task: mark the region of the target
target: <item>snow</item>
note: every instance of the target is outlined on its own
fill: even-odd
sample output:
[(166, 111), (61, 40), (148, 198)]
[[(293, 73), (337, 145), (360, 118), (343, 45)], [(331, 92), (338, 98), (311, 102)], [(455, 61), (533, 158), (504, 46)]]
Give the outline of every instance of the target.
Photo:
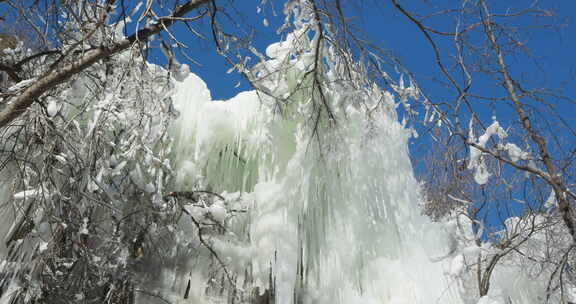
[(48, 248), (48, 243), (46, 242), (41, 241), (39, 245), (39, 248), (38, 249), (40, 253), (41, 253), (47, 250)]
[(59, 109), (59, 106), (54, 98), (50, 98), (47, 107), (47, 112), (50, 117), (52, 117), (56, 115)]
[(27, 79), (23, 80), (18, 83), (14, 85), (9, 88), (8, 89), (9, 92), (16, 92), (21, 90), (31, 85), (36, 82), (37, 79), (35, 78), (30, 78), (32, 79)]
[(89, 219), (85, 217), (83, 219), (82, 225), (79, 231), (79, 234), (84, 235), (88, 235), (89, 233), (88, 227), (89, 221)]
[(452, 276), (459, 277), (463, 271), (465, 267), (465, 263), (464, 256), (462, 255), (458, 255), (452, 259), (450, 267), (450, 272), (448, 273)]
[(507, 138), (507, 134), (504, 129), (500, 126), (499, 122), (495, 120), (477, 140), (475, 138), (472, 126), (473, 119), (470, 121), (469, 136), (470, 142), (478, 146), (479, 148), (470, 145), (470, 154), (468, 168), (469, 169), (474, 171), (474, 180), (480, 185), (486, 184), (491, 175), (482, 156), (482, 152), (481, 149), (485, 149), (488, 141), (493, 135), (497, 135), (501, 139)]
[[(291, 9), (299, 8), (303, 14), (295, 17), (295, 29), (282, 41), (270, 45), (263, 60), (252, 69), (255, 84), (261, 91), (242, 92), (228, 100), (213, 100), (206, 84), (186, 66), (175, 62), (170, 73), (174, 87), (169, 96), (179, 116), (170, 124), (169, 156), (163, 158), (144, 148), (146, 156), (135, 162), (132, 147), (118, 157), (110, 157), (100, 168), (98, 174), (87, 179), (87, 190), (107, 195), (116, 178), (129, 178), (141, 194), (155, 195), (154, 206), (160, 208), (183, 208), (177, 224), (161, 227), (160, 221), (150, 228), (150, 235), (172, 232), (174, 241), (168, 249), (174, 252), (174, 259), (154, 265), (154, 276), (138, 288), (166, 293), (164, 297), (175, 303), (222, 303), (226, 300), (206, 291), (220, 285), (224, 265), (238, 283), (238, 292), (253, 293), (257, 286), (262, 294), (272, 283), (275, 287), (275, 303), (351, 303), (423, 304), (428, 303), (464, 304), (540, 303), (545, 294), (548, 271), (537, 277), (523, 259), (510, 252), (494, 270), (488, 295), (478, 299), (475, 281), (478, 256), (487, 260), (502, 251), (490, 243), (478, 241), (482, 231), (473, 231), (471, 219), (462, 212), (436, 224), (420, 213), (422, 198), (408, 155), (408, 139), (414, 132), (398, 119), (396, 109), (400, 106), (412, 112), (409, 99), (419, 97), (414, 85), (405, 86), (403, 79), (388, 92), (365, 85), (354, 87), (342, 81), (330, 81), (323, 92), (338, 121), (336, 125), (322, 119), (315, 129), (310, 124), (318, 105), (308, 76), (314, 56), (309, 47), (316, 42), (308, 30), (313, 27), (305, 16), (305, 1), (289, 1)], [(477, 139), (470, 127), (470, 140), (479, 148), (471, 147), (468, 166), (479, 184), (486, 184), (490, 177), (481, 148), (487, 148), (490, 138), (507, 139), (506, 131), (495, 120)], [(110, 93), (92, 104), (85, 122), (72, 124), (78, 133), (97, 136), (98, 124), (104, 122), (111, 106), (120, 102), (117, 95)], [(0, 203), (15, 201), (19, 204), (33, 198), (53, 196), (43, 187), (26, 186), (14, 193), (11, 174), (0, 175)], [(514, 218), (506, 219), (502, 237), (512, 238), (530, 224), (545, 225), (544, 218)], [(543, 245), (550, 235), (538, 230), (530, 240), (517, 249), (544, 258), (548, 248)], [(207, 194), (196, 202), (163, 200), (163, 193), (179, 191), (205, 190)], [(72, 104), (86, 98), (87, 88), (79, 78), (63, 94)], [(321, 76), (329, 80), (339, 79), (340, 63), (326, 52), (322, 61), (326, 70)], [(531, 161), (529, 154), (512, 143), (498, 146), (514, 161)], [(97, 230), (86, 216), (78, 228), (78, 234), (88, 237)], [(52, 230), (39, 213), (35, 214), (36, 234), (43, 235)], [(47, 114), (51, 117), (66, 109), (54, 99), (47, 102)], [(124, 248), (118, 254), (116, 263), (127, 266), (132, 261), (130, 249)], [(171, 189), (163, 189), (161, 173), (153, 179), (159, 168), (168, 168)], [(12, 280), (0, 303), (8, 303), (7, 294), (21, 288)], [(152, 126), (144, 142), (164, 135)], [(0, 232), (9, 231), (13, 225), (10, 221), (0, 221)], [(125, 143), (108, 140), (103, 141), (119, 151)], [(1, 211), (2, 219), (15, 217), (9, 207)], [(61, 153), (54, 158), (66, 165), (71, 157)], [(117, 113), (117, 120), (130, 122), (130, 113)], [(48, 242), (40, 240), (37, 244), (40, 252), (48, 250)], [(181, 299), (189, 283), (190, 288), (188, 300)], [(128, 60), (132, 54), (125, 52), (119, 60)], [(7, 253), (4, 242), (0, 242), (0, 253)], [(546, 206), (555, 204), (552, 192)], [(468, 204), (467, 200), (452, 196), (453, 200)], [(206, 244), (218, 254), (218, 262)], [(83, 299), (85, 294), (76, 294), (77, 301)]]
[(520, 160), (527, 160), (529, 157), (529, 153), (524, 151), (516, 145), (513, 143), (507, 143), (504, 147), (504, 148), (507, 152), (510, 158), (513, 162), (517, 162)]
[(226, 218), (226, 209), (224, 205), (221, 201), (215, 201), (209, 208), (208, 206), (208, 210), (213, 219), (221, 223), (223, 223)]
[(505, 304), (506, 302), (500, 297), (498, 297), (487, 295), (479, 299), (480, 300), (476, 303), (479, 304)]
[(16, 293), (20, 292), (21, 288), (17, 283), (16, 280), (11, 280), (7, 288), (3, 292), (1, 296), (0, 297), (0, 304), (9, 304), (13, 303), (12, 299), (12, 295), (16, 294)]
[[(473, 128), (473, 119), (470, 120), (469, 133), (470, 153), (468, 165), (468, 169), (473, 170), (475, 182), (482, 186), (487, 183), (491, 175), (488, 169), (483, 156), (483, 149), (490, 150), (490, 149), (486, 147), (488, 141), (495, 135), (501, 141), (509, 137), (505, 130), (501, 127), (499, 122), (493, 117), (494, 121), (476, 141)], [(513, 143), (508, 143), (504, 144), (500, 143), (496, 145), (498, 149), (507, 153), (512, 162), (517, 162), (523, 160), (530, 160), (530, 154), (523, 150)], [(528, 166), (533, 166), (530, 162)], [(499, 151), (495, 151), (497, 154)]]
[(300, 51), (306, 48), (309, 44), (307, 40), (306, 32), (302, 30), (299, 30), (294, 32), (289, 33), (284, 41), (277, 42), (270, 45), (266, 48), (266, 54), (269, 58), (282, 60), (286, 58), (290, 53)]
[(23, 191), (13, 194), (13, 199), (16, 200), (30, 199), (42, 196), (46, 197), (49, 196), (45, 190), (42, 186), (36, 189), (32, 189)]
[(477, 144), (482, 147), (485, 147), (487, 142), (493, 135), (497, 135), (500, 139), (503, 139), (507, 137), (507, 133), (505, 131), (500, 125), (498, 121), (494, 121), (486, 130), (484, 134), (479, 137), (478, 142)]
[(557, 203), (555, 191), (552, 189), (544, 205), (544, 207), (549, 208), (555, 207), (558, 205)]
[[(326, 91), (338, 112), (341, 124), (338, 129), (323, 124), (320, 131), (322, 146), (309, 145), (310, 128), (307, 124), (312, 106), (306, 92), (285, 95), (300, 84), (296, 80), (271, 79), (261, 82), (269, 90), (288, 99), (290, 118), (275, 115), (276, 101), (254, 91), (244, 92), (227, 101), (212, 101), (205, 84), (194, 73), (176, 84), (174, 105), (181, 115), (173, 126), (175, 161), (179, 186), (183, 189), (199, 183), (210, 187), (220, 193), (242, 193), (240, 202), (249, 208), (250, 221), (237, 222), (236, 231), (249, 231), (249, 257), (254, 284), (262, 291), (269, 287), (270, 270), (275, 278), (277, 304), (293, 303), (298, 281), (298, 268), (302, 262), (311, 279), (306, 283), (305, 303), (380, 303), (382, 299), (389, 299), (384, 303), (461, 303), (459, 292), (453, 283), (464, 269), (463, 258), (433, 262), (430, 257), (432, 252), (445, 253), (451, 245), (448, 232), (422, 215), (418, 206), (420, 197), (407, 152), (407, 141), (411, 132), (397, 121), (394, 97), (389, 93), (375, 90), (349, 92), (347, 88), (334, 88)], [(258, 67), (263, 69), (278, 65), (277, 60), (295, 60), (291, 65), (294, 76), (303, 75), (310, 65), (302, 62), (311, 58), (290, 59), (296, 39), (304, 39), (305, 33), (291, 33), (285, 41), (271, 45), (265, 52), (271, 60)], [(206, 211), (219, 222), (227, 218), (223, 201), (216, 200)], [(214, 244), (228, 256), (247, 257), (243, 247), (227, 247), (213, 237)], [(246, 258), (233, 258), (226, 261), (232, 269), (241, 268)], [(346, 104), (348, 98), (357, 98), (362, 107)], [(367, 112), (377, 104), (384, 105), (376, 114)], [(199, 216), (199, 208), (185, 207), (194, 216)], [(367, 114), (377, 118), (367, 120)]]

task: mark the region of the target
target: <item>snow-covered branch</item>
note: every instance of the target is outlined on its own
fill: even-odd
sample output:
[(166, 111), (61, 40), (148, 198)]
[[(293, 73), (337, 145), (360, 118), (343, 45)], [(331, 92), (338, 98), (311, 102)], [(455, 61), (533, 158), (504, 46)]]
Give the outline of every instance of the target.
[(44, 75), (40, 77), (30, 86), (21, 91), (18, 95), (6, 100), (7, 105), (0, 113), (0, 128), (4, 127), (17, 118), (41, 96), (46, 92), (58, 85), (66, 81), (78, 73), (84, 70), (100, 60), (107, 58), (127, 49), (135, 43), (145, 42), (152, 36), (168, 28), (191, 11), (211, 2), (211, 0), (191, 0), (175, 8), (171, 16), (163, 17), (159, 18), (157, 22), (137, 31), (136, 33), (124, 39), (111, 44), (83, 50), (81, 58), (72, 58), (64, 63), (53, 67)]

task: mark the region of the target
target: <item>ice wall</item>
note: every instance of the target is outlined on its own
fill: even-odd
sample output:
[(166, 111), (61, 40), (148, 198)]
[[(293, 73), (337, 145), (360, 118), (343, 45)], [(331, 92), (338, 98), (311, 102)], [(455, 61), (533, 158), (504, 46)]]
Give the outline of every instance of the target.
[[(171, 191), (207, 190), (225, 199), (206, 199), (198, 209), (181, 202), (190, 216), (182, 216), (178, 224), (166, 229), (174, 233), (166, 243), (171, 257), (170, 261), (149, 260), (136, 270), (149, 275), (138, 287), (164, 298), (137, 295), (137, 304), (164, 303), (166, 298), (173, 303), (232, 303), (218, 288), (227, 284), (213, 281), (222, 271), (222, 261), (240, 292), (256, 296), (273, 293), (274, 303), (412, 304), (435, 303), (459, 304), (480, 303), (540, 303), (546, 286), (532, 282), (527, 274), (519, 274), (515, 259), (496, 269), (489, 294), (477, 303), (475, 276), (467, 276), (480, 250), (490, 251), (476, 245), (470, 231), (458, 232), (452, 223), (433, 223), (421, 214), (419, 187), (412, 173), (407, 146), (410, 132), (398, 120), (396, 109), (399, 102), (393, 94), (355, 80), (361, 73), (344, 78), (341, 71), (354, 66), (349, 62), (340, 62), (333, 49), (317, 47), (318, 39), (307, 30), (315, 26), (303, 20), (295, 20), (296, 29), (281, 42), (270, 45), (258, 64), (250, 72), (259, 91), (242, 92), (228, 101), (213, 101), (205, 83), (195, 74), (174, 81), (173, 103), (180, 116), (170, 125), (173, 144), (171, 163), (175, 176)], [(201, 233), (191, 218), (207, 218), (226, 227), (225, 233), (203, 235), (220, 260), (216, 262), (211, 252), (197, 238)], [(10, 174), (4, 171), (0, 177), (0, 204), (8, 204), (15, 199)], [(0, 236), (5, 236), (12, 225), (13, 210), (0, 208)], [(471, 243), (470, 247), (458, 249), (457, 236)], [(399, 90), (409, 94), (409, 89), (400, 85)], [(5, 253), (4, 242), (0, 242), (0, 253)], [(466, 221), (465, 230), (472, 226)]]
[[(450, 274), (449, 259), (438, 259), (454, 253), (450, 232), (420, 214), (418, 185), (413, 176), (407, 148), (409, 133), (398, 121), (394, 96), (363, 80), (364, 75), (328, 45), (322, 45), (306, 7), (295, 3), (286, 7), (286, 13), (293, 16), (294, 30), (281, 41), (270, 45), (258, 64), (250, 68), (249, 74), (259, 91), (244, 92), (228, 101), (211, 101), (207, 87), (195, 74), (176, 84), (174, 103), (181, 116), (173, 128), (176, 138), (174, 148), (178, 187), (208, 188), (241, 203), (248, 211), (248, 220), (229, 223), (248, 244), (239, 255), (230, 253), (230, 268), (246, 269), (244, 280), (259, 288), (260, 294), (273, 287), (277, 304), (302, 303), (461, 303), (458, 277)], [(400, 88), (410, 95), (410, 88)]]
[[(395, 101), (391, 94), (374, 90), (344, 93), (338, 86), (326, 91), (335, 110), (336, 123), (321, 121), (315, 129), (310, 125), (315, 105), (311, 99), (313, 92), (298, 92), (292, 95), (289, 107), (282, 113), (277, 110), (276, 100), (264, 94), (245, 92), (227, 101), (211, 101), (206, 85), (195, 75), (191, 75), (177, 86), (174, 104), (181, 115), (175, 127), (175, 166), (178, 170), (178, 187), (207, 187), (225, 195), (233, 193), (249, 208), (249, 221), (237, 227), (248, 235), (248, 248), (240, 260), (229, 260), (233, 267), (250, 269), (255, 284), (262, 292), (270, 286), (270, 270), (274, 281), (276, 303), (291, 303), (295, 300), (307, 303), (462, 303), (455, 277), (449, 275), (449, 265), (435, 258), (451, 253), (451, 238), (443, 227), (422, 216), (418, 204), (420, 200), (417, 183), (413, 176), (407, 149), (408, 131), (399, 123), (395, 113)], [(277, 94), (294, 90), (298, 82), (279, 78), (265, 84)], [(293, 69), (284, 74), (295, 79), (305, 74), (306, 64), (294, 62)], [(269, 65), (278, 67), (278, 58), (272, 58)]]

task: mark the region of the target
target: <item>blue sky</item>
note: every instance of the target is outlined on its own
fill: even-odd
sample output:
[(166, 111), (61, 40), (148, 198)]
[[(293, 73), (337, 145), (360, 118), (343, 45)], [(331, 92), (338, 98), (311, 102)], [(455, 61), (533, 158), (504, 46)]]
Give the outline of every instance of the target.
[[(417, 76), (419, 82), (428, 87), (429, 78), (441, 77), (434, 64), (434, 58), (430, 46), (415, 26), (391, 6), (390, 2), (364, 1), (363, 7), (351, 9), (349, 15), (354, 17), (354, 22), (364, 30), (371, 41), (398, 57), (405, 66)], [(531, 69), (526, 72), (553, 87), (560, 86), (567, 81), (573, 84), (573, 80), (576, 75), (576, 56), (574, 56), (576, 48), (576, 21), (573, 13), (576, 9), (576, 1), (555, 1), (541, 4), (542, 6), (551, 9), (557, 17), (547, 19), (541, 18), (542, 23), (552, 23), (558, 27), (554, 30), (541, 30), (535, 28), (538, 24), (520, 22), (520, 26), (535, 27), (528, 30), (524, 41), (538, 63), (540, 70)], [(175, 33), (191, 39), (187, 43), (192, 57), (203, 65), (201, 66), (192, 66), (192, 71), (204, 79), (217, 99), (225, 99), (231, 97), (247, 86), (234, 88), (240, 78), (236, 73), (226, 74), (228, 67), (214, 51), (215, 47), (209, 38), (203, 41), (194, 37), (182, 28), (178, 28)], [(252, 27), (255, 32), (254, 46), (263, 51), (268, 44), (279, 40), (275, 30), (281, 23), (283, 18), (281, 7), (276, 7), (274, 11), (270, 6), (265, 6), (260, 14), (256, 14), (256, 5), (245, 5), (241, 10), (242, 16), (240, 26)], [(432, 24), (450, 32), (452, 20), (445, 21), (438, 17)], [(523, 5), (532, 1), (492, 1), (501, 5), (505, 3), (511, 8)], [(438, 89), (438, 93), (433, 90), (429, 94), (442, 96), (442, 90)], [(263, 19), (269, 20), (270, 27), (263, 27)], [(436, 40), (441, 44), (451, 41), (444, 38)], [(569, 89), (570, 95), (575, 95), (573, 85)], [(420, 1), (413, 1), (420, 6), (425, 5)], [(508, 7), (502, 6), (497, 9), (504, 11)], [(459, 1), (447, 1), (457, 5)], [(198, 28), (205, 33), (206, 28)], [(260, 1), (252, 1), (256, 4)]]
[[(523, 80), (533, 88), (545, 87), (554, 89), (554, 92), (571, 97), (576, 97), (576, 92), (574, 80), (576, 76), (576, 38), (576, 20), (572, 12), (576, 11), (576, 2), (572, 1), (543, 2), (542, 6), (555, 14), (553, 18), (516, 18), (509, 22), (512, 30), (517, 29), (523, 33), (519, 35), (528, 52), (508, 58), (508, 63), (513, 67), (514, 77)], [(435, 63), (434, 54), (430, 45), (414, 24), (392, 7), (391, 1), (366, 0), (360, 5), (348, 7), (348, 17), (363, 31), (367, 39), (399, 59), (406, 68), (413, 73), (421, 87), (431, 100), (438, 102), (454, 100), (455, 91), (444, 84), (446, 81)], [(182, 26), (174, 28), (176, 34), (184, 39), (189, 48), (187, 53), (202, 65), (191, 65), (191, 70), (205, 80), (215, 99), (228, 99), (243, 90), (251, 89), (238, 73), (226, 73), (229, 67), (216, 52), (206, 23), (200, 23), (197, 29), (205, 34), (208, 39), (202, 40), (193, 36)], [(238, 5), (239, 11), (229, 8), (227, 12), (238, 21), (238, 30), (231, 24), (225, 24), (228, 30), (254, 31), (252, 43), (259, 51), (264, 52), (266, 46), (279, 40), (276, 30), (283, 21), (282, 7), (274, 7), (274, 1), (269, 1), (258, 14), (255, 5), (261, 1), (251, 1), (254, 5)], [(513, 112), (510, 107), (485, 102), (477, 107), (477, 112), (488, 124), (493, 115), (506, 127), (512, 125)], [(474, 77), (472, 92), (497, 96), (505, 95), (502, 87), (484, 77)], [(508, 12), (515, 8), (525, 6), (534, 1), (489, 1), (496, 13)], [(439, 46), (445, 50), (443, 61), (450, 68), (453, 52), (452, 37), (433, 36)], [(443, 31), (453, 31), (454, 16), (445, 16), (427, 19), (428, 23)], [(408, 9), (416, 11), (435, 11), (426, 1), (400, 1), (412, 4)], [(561, 114), (576, 113), (574, 104), (561, 102), (555, 105)], [(445, 3), (445, 7), (458, 6), (459, 1), (452, 0)], [(268, 20), (269, 26), (265, 27), (263, 23), (264, 18)], [(398, 77), (390, 66), (390, 75)], [(156, 60), (162, 61), (162, 55), (156, 55)], [(507, 19), (498, 19), (499, 22), (506, 23)], [(571, 117), (565, 115), (564, 119), (570, 121)], [(553, 25), (545, 30), (544, 25)], [(355, 3), (347, 0), (342, 3)]]
[[(548, 9), (555, 14), (553, 18), (516, 18), (510, 21), (503, 19), (496, 20), (510, 26), (511, 31), (520, 30), (520, 41), (525, 45), (527, 52), (506, 58), (516, 79), (520, 79), (532, 88), (546, 87), (569, 97), (576, 97), (575, 77), (576, 72), (576, 19), (573, 14), (576, 10), (576, 1), (542, 2), (541, 7)], [(441, 83), (445, 80), (436, 65), (431, 46), (415, 25), (392, 6), (390, 1), (367, 0), (349, 10), (348, 16), (364, 33), (369, 40), (398, 58), (407, 69), (411, 71), (422, 88), (431, 99), (437, 101), (449, 101), (454, 99), (454, 90)], [(190, 64), (191, 70), (202, 78), (207, 84), (212, 94), (213, 99), (227, 99), (242, 91), (250, 88), (237, 72), (225, 73), (230, 68), (215, 51), (215, 44), (210, 40), (207, 23), (199, 25), (197, 29), (209, 38), (204, 41), (193, 36), (183, 27), (177, 27), (173, 30), (189, 47), (188, 54), (201, 65)], [(276, 30), (283, 21), (282, 7), (273, 7), (273, 0), (258, 14), (255, 5), (261, 1), (252, 1), (253, 5), (241, 5), (238, 12), (230, 8), (228, 12), (239, 21), (236, 29), (232, 23), (225, 24), (231, 30), (254, 32), (252, 43), (262, 54), (268, 45), (279, 40)], [(505, 128), (514, 124), (516, 119), (511, 108), (498, 102), (485, 102), (476, 105), (478, 113), (485, 122), (490, 122), (492, 116), (496, 116)], [(496, 96), (504, 95), (502, 88), (485, 77), (475, 77), (472, 92)], [(533, 1), (489, 1), (494, 12), (504, 13), (529, 4)], [(576, 107), (573, 103), (559, 102), (555, 106), (572, 127), (576, 128), (572, 116), (576, 115)], [(447, 32), (453, 30), (453, 15), (428, 19), (428, 24)], [(450, 66), (450, 57), (453, 53), (451, 37), (433, 36), (440, 47), (446, 50), (443, 54), (446, 65)], [(418, 159), (423, 147), (430, 150), (430, 138), (425, 135), (411, 141), (411, 153)], [(400, 1), (407, 4), (406, 8), (416, 11), (432, 11), (431, 1)], [(492, 223), (499, 223), (498, 214), (487, 214), (487, 220)], [(444, 3), (445, 7), (458, 6), (460, 1), (451, 0)], [(519, 213), (523, 206), (514, 204), (510, 214)], [(151, 60), (159, 62), (164, 62), (161, 55), (153, 53)], [(416, 161), (415, 168), (418, 173), (422, 173), (425, 167)], [(576, 143), (568, 142), (567, 147), (574, 147)], [(264, 19), (268, 20), (269, 26), (264, 27)], [(420, 133), (425, 133), (422, 127), (418, 127)], [(394, 76), (394, 70), (389, 73)]]

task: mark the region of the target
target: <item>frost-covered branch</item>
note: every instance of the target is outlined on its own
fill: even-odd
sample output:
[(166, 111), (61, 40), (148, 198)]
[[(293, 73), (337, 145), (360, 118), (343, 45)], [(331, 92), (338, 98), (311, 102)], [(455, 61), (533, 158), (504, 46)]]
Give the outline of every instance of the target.
[(74, 59), (70, 62), (55, 66), (44, 75), (40, 77), (30, 86), (23, 90), (20, 94), (5, 101), (8, 105), (0, 113), (0, 128), (4, 127), (20, 116), (38, 98), (57, 85), (62, 83), (99, 61), (119, 53), (127, 49), (135, 43), (141, 43), (146, 41), (152, 36), (159, 33), (174, 24), (188, 13), (210, 2), (210, 0), (190, 0), (174, 9), (172, 15), (159, 18), (157, 22), (137, 31), (136, 33), (126, 38), (111, 44), (83, 50), (83, 55), (78, 59)]
[(547, 145), (546, 139), (534, 129), (521, 101), (516, 92), (514, 81), (510, 74), (501, 49), (493, 30), (492, 20), (491, 14), (486, 3), (482, 0), (483, 16), (484, 29), (487, 36), (496, 55), (497, 62), (499, 67), (499, 73), (502, 75), (505, 87), (509, 97), (512, 101), (519, 120), (526, 131), (539, 150), (539, 155), (546, 168), (548, 178), (546, 180), (554, 190), (559, 209), (562, 214), (563, 220), (570, 232), (574, 241), (576, 242), (576, 224), (573, 213), (571, 203), (569, 198), (570, 194), (563, 182), (559, 174), (558, 170), (551, 157)]

